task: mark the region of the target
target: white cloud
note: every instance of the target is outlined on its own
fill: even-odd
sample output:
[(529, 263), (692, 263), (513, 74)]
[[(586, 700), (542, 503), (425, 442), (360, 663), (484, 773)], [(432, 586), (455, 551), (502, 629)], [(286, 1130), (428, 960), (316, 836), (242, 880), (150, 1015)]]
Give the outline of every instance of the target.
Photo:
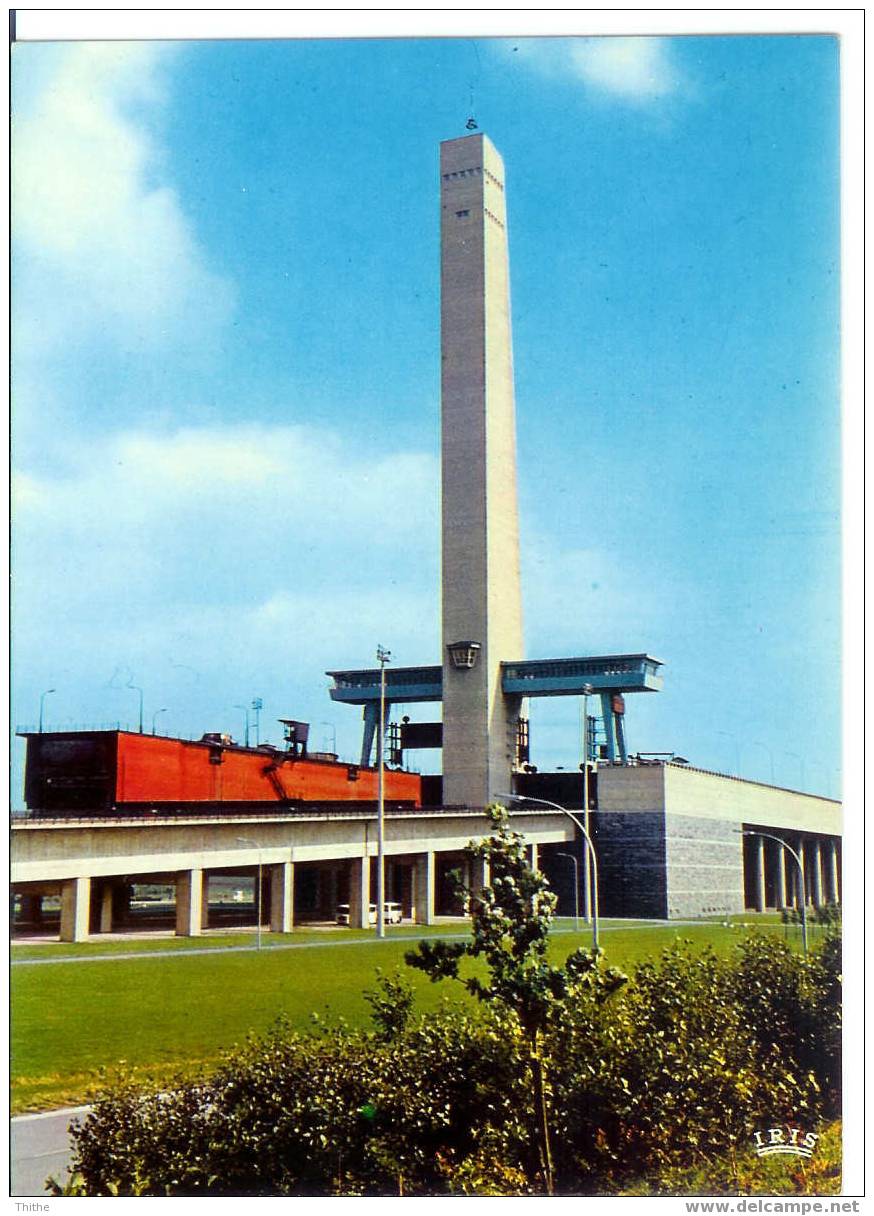
[(358, 640), (379, 624), (403, 634), (419, 662), (437, 648), (438, 469), (435, 457), (413, 452), (388, 455), (357, 450), (333, 434), (310, 428), (239, 426), (198, 430), (188, 428), (163, 437), (127, 433), (79, 447), (71, 457), (71, 471), (63, 478), (18, 475), (14, 484), (14, 540), (19, 668), (34, 656), (88, 654), (98, 667), (110, 647), (115, 661), (135, 667), (164, 645), (205, 662), (218, 638), (224, 655), (253, 646), (264, 656), (291, 656), (302, 638), (317, 639), (326, 663), (339, 646), (350, 662), (349, 639)]
[(655, 37), (603, 36), (572, 39), (529, 39), (513, 42), (511, 52), (538, 70), (551, 74), (560, 74), (581, 80), (590, 92), (634, 103), (644, 103), (677, 91), (682, 85), (681, 75), (674, 61), (670, 39)]
[(233, 299), (229, 284), (209, 269), (175, 191), (162, 177), (162, 149), (147, 130), (145, 117), (162, 97), (162, 67), (174, 51), (163, 44), (78, 43), (66, 49), (36, 88), (26, 88), (34, 47), (16, 47), (14, 66), (22, 77), (21, 106), (14, 111), (12, 175), (15, 254), (16, 350), (20, 358), (65, 344), (88, 330), (124, 339), (126, 345), (171, 343), (183, 327), (202, 335), (227, 320)]

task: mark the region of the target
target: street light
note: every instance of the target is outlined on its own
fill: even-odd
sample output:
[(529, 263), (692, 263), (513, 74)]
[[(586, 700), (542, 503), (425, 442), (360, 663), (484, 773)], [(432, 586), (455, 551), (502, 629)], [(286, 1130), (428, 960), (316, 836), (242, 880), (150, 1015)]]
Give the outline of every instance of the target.
[(337, 754), (336, 727), (334, 723), (324, 721), (319, 724), (330, 728), (332, 733), (332, 740), (331, 753), (335, 755)]
[(43, 710), (45, 697), (50, 694), (56, 692), (56, 688), (51, 688), (42, 692), (40, 696), (39, 707), (39, 725), (38, 727), (39, 733), (43, 733)]
[(257, 950), (261, 951), (262, 915), (262, 858), (261, 845), (257, 842), (248, 838), (235, 837), (238, 842), (254, 846), (258, 852), (258, 876), (256, 898), (256, 915), (257, 919), (256, 932)]
[(153, 736), (156, 734), (156, 719), (158, 715), (168, 711), (166, 706), (157, 710), (153, 712), (152, 719), (152, 728), (151, 732)]
[(259, 697), (255, 697), (252, 701), (251, 706), (255, 714), (255, 739), (256, 747), (260, 746), (260, 712), (263, 707), (263, 699)]
[(798, 888), (801, 910), (801, 915), (803, 950), (806, 956), (808, 949), (808, 938), (805, 881), (803, 861), (799, 855), (784, 839), (770, 833), (750, 830), (741, 830), (742, 836), (768, 838), (776, 841), (780, 844), (791, 854), (797, 865), (799, 878)]
[(591, 839), (588, 832), (581, 821), (572, 812), (556, 803), (540, 798), (512, 794), (500, 793), (496, 797), (522, 803), (531, 802), (549, 806), (570, 818), (583, 835), (592, 867), (594, 881), (593, 886), (592, 915), (593, 945), (597, 950), (599, 943), (599, 908), (597, 859)]
[(575, 928), (578, 932), (580, 927), (579, 908), (579, 882), (578, 863), (576, 858), (571, 854), (562, 852), (558, 852), (556, 856), (567, 858), (571, 861), (574, 867), (574, 895), (575, 917)]
[(793, 751), (784, 751), (785, 755), (794, 757), (799, 760), (801, 783), (801, 791), (803, 792), (805, 785), (806, 787), (805, 770), (804, 758), (799, 754)]
[(774, 785), (776, 783), (775, 778), (775, 774), (774, 755), (772, 749), (762, 742), (758, 740), (749, 740), (754, 746), (758, 746), (765, 750), (769, 756), (770, 766), (771, 784)]
[(729, 739), (734, 743), (735, 757), (735, 771), (733, 775), (740, 777), (740, 746), (736, 736), (732, 733), (720, 730), (714, 732)]
[(248, 747), (250, 738), (249, 731), (249, 707), (239, 704), (235, 704), (234, 707), (243, 710), (245, 715), (244, 746)]
[[(588, 833), (589, 823), (589, 731), (588, 698), (594, 691), (592, 683), (584, 683), (582, 687), (583, 702), (583, 816), (586, 834)], [(584, 913), (587, 924), (591, 921), (592, 894), (592, 884), (590, 868), (587, 860), (584, 872)]]
[(385, 664), (391, 661), (391, 652), (378, 644), (376, 657), (380, 665), (380, 708), (378, 730), (378, 831), (377, 854), (378, 861), (377, 870), (377, 918), (376, 933), (379, 938), (385, 937), (384, 900), (384, 781), (384, 739), (385, 707)]
[(137, 692), (139, 697), (139, 715), (138, 732), (143, 735), (143, 689), (130, 682), (125, 686)]

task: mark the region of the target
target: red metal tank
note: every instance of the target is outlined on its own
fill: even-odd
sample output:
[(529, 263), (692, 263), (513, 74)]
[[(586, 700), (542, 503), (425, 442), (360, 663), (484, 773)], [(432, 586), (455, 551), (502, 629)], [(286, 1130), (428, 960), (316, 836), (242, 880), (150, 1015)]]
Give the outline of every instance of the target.
[[(45, 812), (109, 813), (139, 806), (171, 807), (177, 805), (188, 811), (221, 803), (274, 805), (292, 802), (374, 802), (377, 797), (378, 771), (327, 759), (311, 759), (272, 748), (247, 748), (217, 741), (189, 741), (120, 731), (29, 734), (25, 786), (30, 809)], [(421, 806), (421, 776), (386, 768), (384, 790), (385, 801)]]

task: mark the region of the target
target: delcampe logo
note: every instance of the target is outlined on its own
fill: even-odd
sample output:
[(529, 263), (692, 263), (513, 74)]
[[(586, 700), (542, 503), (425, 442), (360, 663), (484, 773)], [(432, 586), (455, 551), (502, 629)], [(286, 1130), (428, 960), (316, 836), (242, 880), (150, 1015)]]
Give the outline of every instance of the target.
[(804, 1132), (798, 1128), (788, 1126), (768, 1128), (765, 1132), (755, 1131), (754, 1136), (756, 1145), (755, 1152), (760, 1157), (783, 1154), (811, 1158), (820, 1135), (810, 1132)]

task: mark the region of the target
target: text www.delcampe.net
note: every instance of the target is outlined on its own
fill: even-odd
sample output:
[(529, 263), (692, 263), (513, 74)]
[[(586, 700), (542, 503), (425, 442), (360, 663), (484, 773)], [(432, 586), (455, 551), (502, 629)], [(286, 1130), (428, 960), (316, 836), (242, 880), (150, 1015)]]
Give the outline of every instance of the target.
[(685, 1206), (687, 1213), (736, 1213), (745, 1216), (761, 1216), (768, 1213), (777, 1216), (790, 1213), (798, 1216), (809, 1216), (816, 1213), (856, 1213), (860, 1211), (859, 1200), (829, 1200), (761, 1199), (750, 1200), (743, 1199), (736, 1201), (716, 1201), (712, 1200), (686, 1201)]

